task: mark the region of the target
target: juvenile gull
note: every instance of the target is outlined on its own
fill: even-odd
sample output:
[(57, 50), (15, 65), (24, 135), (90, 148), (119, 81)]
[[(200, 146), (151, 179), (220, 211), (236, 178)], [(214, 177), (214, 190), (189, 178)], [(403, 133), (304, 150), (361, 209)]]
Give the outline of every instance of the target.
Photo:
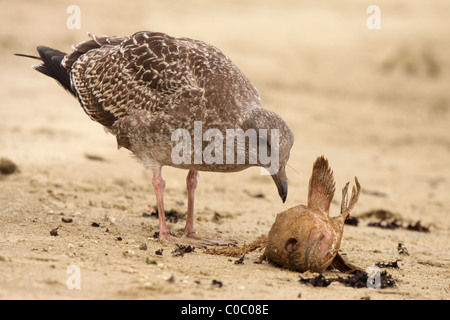
[[(159, 237), (174, 242), (181, 242), (169, 233), (165, 220), (163, 198), (165, 183), (161, 175), (162, 166), (170, 166), (189, 170), (187, 177), (188, 203), (187, 220), (182, 241), (203, 244), (226, 244), (225, 241), (207, 239), (198, 235), (194, 228), (194, 194), (197, 184), (198, 171), (225, 172), (241, 171), (251, 166), (259, 166), (268, 169), (271, 164), (258, 158), (252, 162), (257, 149), (249, 147), (251, 138), (247, 136), (244, 140), (230, 146), (216, 132), (227, 138), (227, 129), (248, 133), (250, 128), (258, 133), (258, 149), (265, 143), (267, 155), (277, 153), (278, 159), (276, 170), (270, 172), (283, 202), (287, 196), (287, 182), (285, 168), (294, 139), (292, 131), (283, 119), (273, 112), (262, 108), (260, 97), (255, 87), (228, 57), (218, 49), (204, 42), (187, 38), (175, 38), (163, 33), (143, 31), (128, 37), (114, 37), (89, 35), (90, 39), (73, 47), (73, 51), (68, 54), (43, 46), (37, 47), (42, 63), (33, 67), (38, 71), (58, 81), (65, 89), (76, 97), (89, 117), (99, 123), (116, 136), (118, 148), (123, 147), (131, 151), (138, 160), (153, 173), (152, 183), (155, 191), (159, 216)], [(179, 129), (193, 137), (194, 141), (184, 142), (183, 146), (192, 147), (193, 152), (184, 154), (187, 149), (183, 149), (184, 161), (173, 161), (173, 150), (180, 142), (172, 136)], [(200, 124), (200, 156), (210, 142), (216, 148), (209, 154), (215, 161), (198, 161), (198, 153), (192, 145), (199, 141), (194, 139)], [(279, 134), (275, 146), (270, 138), (276, 130)], [(245, 161), (238, 161), (238, 151), (244, 151)], [(233, 161), (224, 161), (224, 153), (231, 153)], [(209, 129), (217, 134), (205, 139)]]

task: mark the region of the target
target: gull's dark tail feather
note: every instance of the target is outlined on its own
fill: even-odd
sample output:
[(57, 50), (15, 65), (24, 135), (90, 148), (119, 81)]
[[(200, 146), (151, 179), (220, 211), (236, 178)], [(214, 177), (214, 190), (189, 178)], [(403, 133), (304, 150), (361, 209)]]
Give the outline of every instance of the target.
[(43, 63), (33, 66), (34, 69), (56, 80), (60, 84), (69, 92), (76, 96), (75, 91), (71, 88), (69, 72), (67, 70), (61, 63), (66, 55), (66, 53), (44, 46), (38, 46), (37, 50), (40, 56), (40, 57), (30, 55), (20, 54), (15, 54), (15, 55), (29, 58), (38, 59), (42, 61)]

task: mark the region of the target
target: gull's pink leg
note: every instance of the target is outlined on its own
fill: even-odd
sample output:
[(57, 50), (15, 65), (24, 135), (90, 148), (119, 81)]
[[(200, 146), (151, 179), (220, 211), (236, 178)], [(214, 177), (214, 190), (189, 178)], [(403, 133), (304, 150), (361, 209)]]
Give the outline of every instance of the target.
[(184, 230), (185, 232), (185, 236), (188, 237), (196, 237), (196, 233), (194, 227), (194, 198), (195, 190), (197, 186), (197, 178), (198, 174), (197, 171), (190, 170), (186, 178), (188, 195), (188, 208), (186, 225)]
[(197, 186), (198, 171), (190, 170), (186, 178), (188, 195), (188, 209), (186, 225), (184, 231), (184, 238), (190, 238), (195, 241), (196, 240), (195, 244), (202, 245), (223, 245), (236, 244), (236, 241), (226, 241), (219, 239), (209, 239), (201, 236), (197, 234), (194, 228), (194, 198), (195, 190)]
[(163, 195), (165, 187), (165, 182), (162, 178), (161, 173), (161, 168), (154, 171), (153, 176), (152, 182), (155, 192), (157, 203), (158, 212), (159, 220), (159, 237), (162, 238), (167, 239), (170, 235), (169, 231), (166, 225), (165, 216), (164, 206), (163, 201)]
[(184, 231), (184, 237), (180, 239), (171, 235), (166, 225), (165, 216), (163, 196), (165, 187), (165, 182), (162, 178), (161, 173), (161, 168), (159, 168), (155, 170), (154, 169), (152, 182), (155, 192), (157, 203), (159, 222), (159, 238), (163, 239), (175, 244), (179, 244), (183, 243), (190, 244), (197, 246), (214, 245), (223, 245), (234, 244), (234, 241), (225, 241), (218, 239), (207, 239), (196, 234), (194, 227), (194, 195), (197, 184), (197, 179), (198, 175), (197, 171), (190, 170), (186, 179), (187, 183), (188, 197), (188, 211), (186, 225)]

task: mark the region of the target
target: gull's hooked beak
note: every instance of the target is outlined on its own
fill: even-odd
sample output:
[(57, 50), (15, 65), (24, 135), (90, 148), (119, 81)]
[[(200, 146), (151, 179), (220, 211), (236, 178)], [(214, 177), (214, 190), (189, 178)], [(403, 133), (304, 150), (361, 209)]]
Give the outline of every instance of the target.
[(279, 168), (278, 172), (276, 174), (272, 175), (272, 177), (277, 187), (279, 195), (284, 204), (285, 200), (286, 201), (288, 190), (288, 186), (287, 179), (284, 166)]

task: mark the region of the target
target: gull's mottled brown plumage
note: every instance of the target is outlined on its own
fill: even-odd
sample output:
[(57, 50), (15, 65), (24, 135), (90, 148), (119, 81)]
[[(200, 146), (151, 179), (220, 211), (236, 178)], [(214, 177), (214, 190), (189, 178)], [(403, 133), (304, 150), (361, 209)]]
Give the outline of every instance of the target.
[[(276, 128), (282, 131), (280, 145), (282, 160), (286, 164), (293, 141), (293, 133), (284, 121), (274, 113), (262, 108), (259, 94), (255, 87), (230, 59), (221, 51), (215, 47), (204, 42), (187, 38), (176, 38), (160, 32), (139, 32), (129, 37), (111, 37), (91, 35), (91, 40), (85, 41), (74, 47), (74, 51), (63, 59), (62, 64), (70, 74), (71, 87), (87, 114), (95, 121), (99, 122), (116, 135), (119, 147), (128, 148), (147, 165), (173, 165), (169, 152), (176, 143), (166, 139), (161, 140), (161, 135), (170, 138), (171, 133), (178, 128), (188, 129), (193, 134), (193, 121), (203, 121), (203, 132), (211, 128), (228, 129), (267, 129)], [(249, 167), (248, 163), (239, 165), (213, 166), (202, 164), (188, 168), (183, 164), (177, 166), (182, 168), (209, 171), (238, 171)], [(149, 146), (159, 148), (157, 153), (153, 152)]]
[[(230, 59), (219, 49), (204, 42), (187, 38), (176, 38), (160, 32), (141, 31), (127, 37), (114, 37), (89, 35), (91, 39), (74, 46), (72, 52), (68, 54), (43, 46), (37, 48), (43, 64), (35, 66), (36, 70), (55, 79), (77, 98), (88, 116), (105, 127), (116, 136), (118, 147), (126, 147), (147, 167), (154, 172), (154, 185), (160, 209), (162, 209), (162, 194), (165, 184), (161, 177), (161, 168), (166, 165), (187, 169), (194, 172), (188, 176), (188, 188), (196, 189), (196, 171), (234, 172), (242, 170), (252, 165), (268, 167), (260, 163), (228, 164), (184, 163), (176, 164), (172, 161), (171, 152), (177, 142), (170, 140), (175, 129), (185, 129), (194, 137), (194, 121), (202, 121), (202, 132), (212, 128), (220, 130), (225, 138), (227, 129), (267, 129), (270, 137), (271, 129), (278, 129), (280, 133), (279, 146), (280, 169), (272, 177), (284, 202), (287, 192), (285, 168), (293, 142), (293, 133), (285, 122), (275, 113), (262, 108), (261, 99), (255, 87)], [(246, 160), (250, 151), (246, 149)]]

